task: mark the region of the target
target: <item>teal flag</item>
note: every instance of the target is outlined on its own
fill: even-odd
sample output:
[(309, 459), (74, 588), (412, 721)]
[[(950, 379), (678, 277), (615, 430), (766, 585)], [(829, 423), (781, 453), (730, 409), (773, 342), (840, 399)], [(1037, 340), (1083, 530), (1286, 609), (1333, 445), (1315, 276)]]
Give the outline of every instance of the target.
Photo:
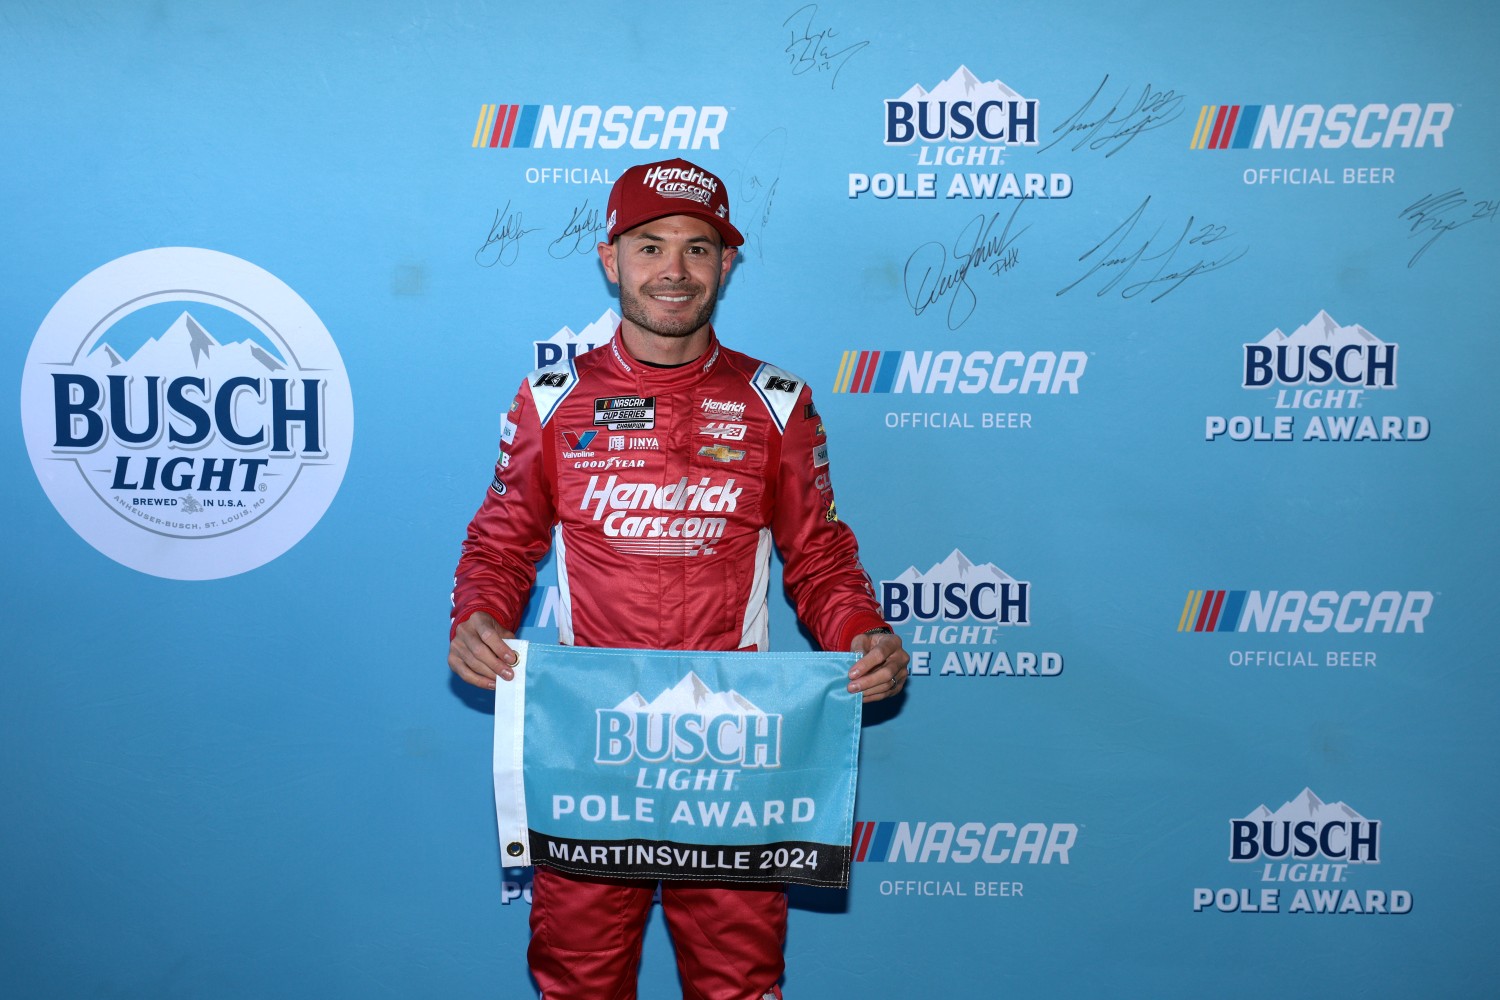
[(519, 658), (513, 682), (499, 682), (496, 692), (494, 774), (499, 837), (507, 865), (536, 865), (584, 875), (847, 886), (861, 719), (861, 698), (845, 690), (855, 654), (655, 651), (567, 647), (512, 641)]

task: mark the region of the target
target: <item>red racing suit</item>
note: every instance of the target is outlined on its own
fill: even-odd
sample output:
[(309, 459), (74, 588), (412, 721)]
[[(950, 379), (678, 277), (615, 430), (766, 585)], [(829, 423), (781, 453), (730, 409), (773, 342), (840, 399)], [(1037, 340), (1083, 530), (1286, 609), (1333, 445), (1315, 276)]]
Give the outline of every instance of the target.
[(850, 529), (838, 519), (829, 475), (826, 439), (806, 384), (788, 373), (721, 346), (715, 337), (700, 360), (668, 370), (644, 365), (626, 355), (618, 335), (607, 345), (529, 375), (502, 422), (501, 447), (493, 484), (467, 532), (454, 588), (454, 624), (481, 610), (516, 632), (535, 579), (535, 563), (555, 544), (560, 603), (559, 642), (596, 647), (725, 651), (767, 648), (769, 560), (773, 538), (784, 559), (784, 580), (801, 618), (825, 649), (847, 651), (857, 635), (885, 626)]
[[(805, 382), (784, 371), (723, 347), (714, 336), (701, 358), (675, 369), (646, 366), (626, 354), (618, 331), (609, 344), (528, 375), (504, 419), (494, 482), (468, 530), (455, 580), (453, 623), (481, 610), (516, 632), (535, 579), (535, 563), (554, 545), (560, 598), (557, 629), (563, 645), (724, 651), (767, 648), (769, 560), (773, 539), (784, 560), (784, 579), (800, 617), (825, 649), (847, 651), (861, 633), (885, 626), (850, 529), (838, 520), (830, 481), (825, 433)], [(533, 884), (531, 966), (546, 1000), (629, 1000), (635, 996), (636, 968), (654, 884), (572, 878), (538, 867)], [(722, 1000), (779, 995), (787, 904), (780, 886), (752, 887), (668, 882), (661, 893), (687, 997)]]

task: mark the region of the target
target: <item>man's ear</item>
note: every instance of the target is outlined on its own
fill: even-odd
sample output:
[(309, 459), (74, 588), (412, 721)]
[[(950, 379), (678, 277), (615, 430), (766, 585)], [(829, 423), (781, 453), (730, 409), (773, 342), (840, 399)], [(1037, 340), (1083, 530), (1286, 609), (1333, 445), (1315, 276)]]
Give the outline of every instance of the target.
[(619, 280), (616, 265), (616, 248), (612, 243), (600, 242), (597, 246), (597, 251), (607, 277), (611, 283), (618, 284)]

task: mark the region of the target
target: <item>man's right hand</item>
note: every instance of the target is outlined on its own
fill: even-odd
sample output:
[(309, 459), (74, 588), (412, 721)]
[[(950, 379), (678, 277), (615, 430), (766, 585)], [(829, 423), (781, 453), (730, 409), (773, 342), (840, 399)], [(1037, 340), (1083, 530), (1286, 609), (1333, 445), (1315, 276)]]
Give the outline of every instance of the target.
[(518, 658), (505, 641), (516, 637), (514, 633), (500, 626), (494, 618), (485, 612), (476, 612), (458, 625), (451, 643), (448, 661), (451, 670), (463, 680), (475, 686), (491, 690), (495, 689), (497, 678), (507, 681), (514, 680), (513, 666)]

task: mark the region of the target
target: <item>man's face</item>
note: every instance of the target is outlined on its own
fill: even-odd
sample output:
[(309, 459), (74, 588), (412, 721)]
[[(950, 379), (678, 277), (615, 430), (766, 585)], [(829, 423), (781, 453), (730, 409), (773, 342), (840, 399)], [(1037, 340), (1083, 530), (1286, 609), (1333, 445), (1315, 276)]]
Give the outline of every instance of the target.
[(710, 320), (720, 287), (735, 257), (735, 248), (724, 248), (717, 230), (707, 222), (694, 216), (676, 215), (647, 222), (618, 236), (613, 244), (601, 244), (599, 250), (608, 278), (619, 285), (621, 312), (625, 320), (646, 332), (667, 338), (687, 338), (704, 329)]

